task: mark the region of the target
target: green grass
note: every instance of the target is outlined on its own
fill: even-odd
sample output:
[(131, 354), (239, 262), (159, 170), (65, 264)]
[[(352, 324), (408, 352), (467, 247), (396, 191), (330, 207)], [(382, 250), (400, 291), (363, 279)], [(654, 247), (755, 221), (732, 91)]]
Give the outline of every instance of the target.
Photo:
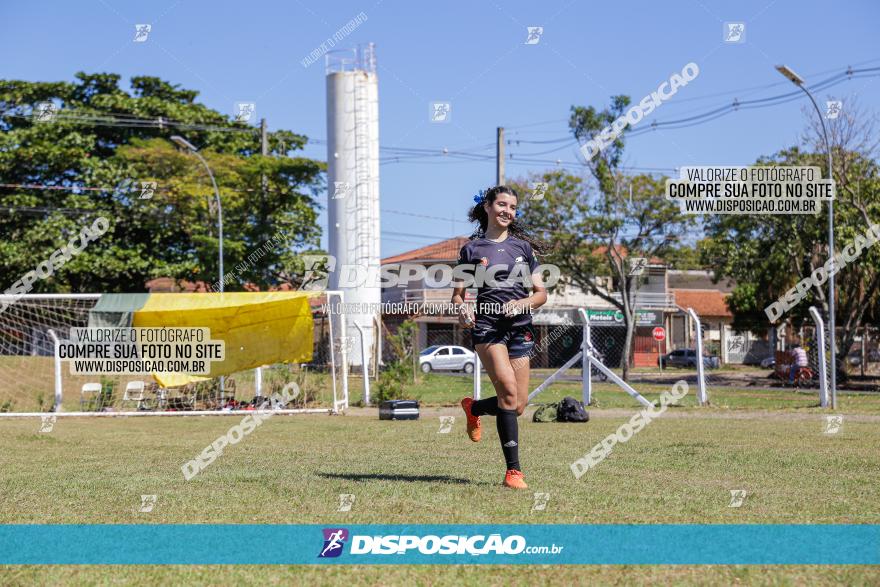
[(199, 566), (179, 567), (16, 567), (0, 572), (4, 584), (12, 586), (28, 586), (37, 584), (92, 585), (266, 585), (339, 585), (357, 587), (384, 585), (401, 585), (423, 587), (455, 586), (472, 587), (531, 587), (546, 585), (750, 585), (761, 586), (804, 585), (831, 586), (844, 585), (858, 587), (878, 584), (880, 573), (875, 567), (828, 567), (810, 566), (788, 567), (782, 572), (773, 567), (744, 567), (642, 566), (620, 567), (599, 566), (591, 567), (571, 566), (565, 567), (543, 566), (510, 568), (498, 566), (380, 566), (339, 567), (325, 566), (318, 568), (297, 566), (259, 567), (252, 566), (224, 567)]
[[(803, 410), (818, 405), (818, 390), (812, 389), (797, 392), (789, 388), (773, 388), (766, 376), (770, 370), (751, 367), (734, 366), (707, 372), (707, 385), (710, 402), (715, 409), (735, 409)], [(18, 357), (0, 356), (0, 407), (6, 401), (14, 402), (10, 411), (48, 411), (53, 401), (53, 365), (51, 357)], [(426, 405), (456, 405), (462, 396), (472, 393), (472, 377), (417, 373), (417, 383), (408, 382), (405, 397), (419, 400)], [(667, 369), (661, 374), (655, 369), (635, 368), (630, 385), (649, 399), (655, 400), (679, 378), (686, 378), (691, 386), (688, 396), (681, 402), (685, 405), (695, 405), (696, 375), (693, 370)], [(595, 407), (613, 407), (626, 408), (636, 405), (632, 399), (613, 384), (594, 382)], [(853, 412), (880, 412), (880, 393), (857, 394), (839, 391), (840, 407)], [(311, 406), (329, 407), (332, 403), (329, 373), (307, 373), (306, 390), (315, 401)], [(94, 376), (73, 376), (64, 372), (63, 411), (80, 411), (80, 389), (83, 383), (101, 379)], [(557, 401), (567, 395), (581, 399), (580, 382), (560, 381), (536, 398), (537, 402)], [(253, 371), (245, 371), (234, 375), (239, 399), (249, 400), (254, 394)], [(349, 384), (351, 403), (362, 400), (362, 378), (352, 373)], [(269, 393), (272, 382), (287, 375), (276, 370), (264, 370), (264, 393)], [(554, 369), (532, 369), (531, 385), (534, 390)], [(118, 410), (125, 382), (139, 377), (116, 377), (115, 406)], [(489, 377), (483, 373), (482, 387), (485, 394), (494, 394)], [(742, 379), (730, 379), (731, 385), (723, 385), (720, 377), (732, 374)], [(572, 369), (567, 375), (578, 376), (580, 370)], [(373, 381), (373, 394), (377, 388)]]
[[(39, 420), (0, 420), (0, 523), (767, 523), (880, 523), (880, 471), (876, 465), (880, 434), (880, 394), (839, 394), (840, 412), (846, 414), (840, 434), (823, 434), (825, 411), (818, 408), (817, 391), (723, 386), (709, 378), (710, 407), (697, 407), (692, 373), (671, 370), (661, 383), (632, 382), (652, 402), (680, 376), (691, 380), (687, 397), (578, 481), (568, 467), (639, 408), (636, 402), (613, 384), (594, 382), (591, 422), (586, 425), (534, 424), (525, 416), (521, 421), (521, 458), (532, 490), (517, 494), (499, 487), (503, 463), (491, 419), (487, 421), (484, 442), (475, 445), (465, 438), (461, 417), (450, 434), (438, 434), (440, 414), (460, 416), (459, 399), (472, 391), (472, 378), (429, 374), (406, 386), (406, 396), (422, 401), (424, 419), (414, 422), (380, 422), (372, 410), (351, 409), (346, 416), (279, 416), (268, 421), (193, 480), (185, 482), (179, 467), (238, 421), (238, 417), (59, 419), (51, 433), (38, 433)], [(0, 567), (1, 584), (275, 584), (420, 585), (651, 584), (864, 585), (880, 583), (877, 567), (779, 567), (694, 566), (534, 567), (374, 566), (323, 568), (282, 566), (212, 567), (208, 566), (136, 567)], [(539, 402), (557, 401), (566, 395), (581, 398), (580, 382), (560, 381), (535, 400)], [(552, 498), (545, 512), (531, 512), (534, 491), (549, 492)], [(35, 394), (23, 378), (14, 391), (36, 410)], [(138, 513), (142, 493), (159, 495), (154, 512)], [(339, 493), (356, 494), (353, 511), (337, 513)], [(745, 489), (748, 493), (742, 508), (729, 508), (730, 489)], [(351, 402), (361, 400), (362, 379), (350, 377)], [(536, 387), (552, 370), (534, 370), (530, 387)], [(65, 395), (65, 410), (78, 409), (78, 395)], [(254, 384), (243, 374), (239, 386), (246, 395)], [(482, 379), (484, 397), (495, 393), (485, 374)], [(634, 377), (657, 379), (654, 372), (635, 370)], [(38, 371), (32, 377), (51, 377), (51, 371)]]
[[(450, 434), (439, 434), (438, 414), (460, 415), (456, 408), (432, 408), (421, 421), (379, 422), (374, 411), (354, 410), (347, 416), (278, 416), (266, 422), (191, 481), (185, 482), (179, 467), (239, 419), (235, 417), (101, 419), (59, 419), (51, 433), (38, 434), (39, 420), (0, 420), (0, 523), (792, 523), (880, 523), (880, 468), (876, 467), (880, 433), (880, 410), (874, 398), (844, 397), (845, 424), (840, 434), (823, 434), (824, 412), (818, 409), (776, 410), (757, 394), (730, 410), (682, 407), (670, 410), (578, 481), (568, 466), (618, 426), (637, 407), (622, 391), (598, 390), (599, 403), (616, 409), (594, 409), (588, 425), (537, 424), (521, 419), (521, 456), (531, 491), (514, 493), (499, 486), (504, 465), (490, 419), (481, 444), (466, 440), (461, 417)], [(876, 584), (880, 579), (878, 568), (772, 567), (600, 567), (592, 568), (426, 567), (348, 567), (315, 569), (298, 567), (66, 567), (7, 567), (0, 576), (2, 584), (63, 583), (86, 584), (233, 584), (238, 583), (480, 585), (665, 583), (670, 584)], [(420, 386), (439, 406), (460, 397), (458, 378), (431, 376)], [(547, 511), (532, 513), (533, 491), (551, 493)], [(337, 513), (339, 493), (353, 493), (357, 498), (352, 512)], [(159, 495), (152, 513), (137, 512), (142, 493)], [(749, 492), (741, 508), (729, 508), (731, 488)]]
[[(800, 411), (819, 406), (818, 390), (795, 391), (790, 388), (729, 387), (714, 385), (710, 381), (707, 387), (711, 406), (708, 410), (791, 410)], [(431, 406), (456, 406), (461, 398), (472, 393), (473, 382), (471, 377), (432, 374), (419, 374), (416, 384), (409, 383), (406, 388), (407, 398), (420, 400), (423, 404)], [(613, 383), (605, 382), (593, 382), (594, 408), (631, 408), (637, 406), (637, 402)], [(670, 390), (677, 378), (687, 378), (689, 385), (688, 395), (679, 402), (686, 406), (697, 406), (695, 375), (682, 371), (670, 378), (668, 385), (631, 382), (632, 386), (650, 401), (657, 401), (662, 392)], [(839, 409), (855, 413), (880, 413), (880, 394), (859, 394), (838, 392)], [(582, 399), (581, 382), (559, 381), (534, 399), (535, 403), (556, 402), (567, 396)], [(362, 398), (362, 378), (351, 376), (349, 385), (351, 402), (359, 402)], [(549, 373), (549, 369), (531, 373), (530, 389), (537, 387)], [(483, 396), (496, 394), (488, 377), (484, 373), (481, 385)]]

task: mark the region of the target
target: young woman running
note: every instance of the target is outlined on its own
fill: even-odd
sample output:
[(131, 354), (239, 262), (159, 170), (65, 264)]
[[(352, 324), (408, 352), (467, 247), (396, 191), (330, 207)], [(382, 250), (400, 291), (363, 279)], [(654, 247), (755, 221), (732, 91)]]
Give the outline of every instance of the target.
[[(484, 266), (485, 270), (476, 272), (478, 290), (476, 308), (464, 304), (465, 287), (459, 282), (455, 284), (452, 302), (462, 308), (459, 318), (460, 325), (471, 330), (474, 347), (492, 382), (497, 395), (476, 401), (468, 397), (460, 400), (467, 419), (467, 433), (473, 442), (481, 440), (481, 415), (494, 415), (507, 469), (503, 484), (509, 488), (526, 489), (518, 454), (518, 416), (522, 414), (528, 402), (529, 361), (535, 338), (530, 311), (542, 306), (548, 298), (540, 276), (535, 270), (539, 265), (535, 252), (544, 253), (547, 245), (531, 237), (516, 218), (518, 196), (514, 189), (504, 186), (496, 186), (475, 197), (475, 206), (469, 211), (469, 220), (480, 224), (470, 241), (460, 249), (458, 265)], [(526, 276), (531, 276), (532, 294), (528, 293)], [(484, 283), (480, 283), (480, 274), (485, 274)]]

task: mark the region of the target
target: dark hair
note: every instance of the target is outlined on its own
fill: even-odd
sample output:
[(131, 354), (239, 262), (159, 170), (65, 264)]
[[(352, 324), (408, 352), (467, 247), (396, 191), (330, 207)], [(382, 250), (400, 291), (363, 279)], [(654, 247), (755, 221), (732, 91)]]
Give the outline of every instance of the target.
[[(474, 205), (468, 212), (468, 220), (472, 222), (478, 222), (479, 226), (469, 238), (474, 239), (484, 237), (488, 226), (488, 215), (484, 207), (484, 203), (492, 204), (499, 194), (508, 194), (520, 199), (517, 193), (511, 186), (499, 185), (491, 188), (486, 192), (482, 201)], [(537, 254), (546, 254), (551, 248), (549, 244), (531, 234), (523, 222), (514, 218), (507, 230), (512, 236), (527, 241)]]

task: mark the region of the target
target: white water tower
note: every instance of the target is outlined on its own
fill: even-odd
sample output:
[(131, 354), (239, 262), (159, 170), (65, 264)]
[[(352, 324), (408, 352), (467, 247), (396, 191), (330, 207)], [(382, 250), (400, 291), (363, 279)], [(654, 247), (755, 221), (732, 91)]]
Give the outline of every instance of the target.
[(380, 338), (376, 328), (379, 317), (378, 308), (381, 301), (381, 287), (365, 285), (354, 286), (346, 284), (355, 281), (342, 273), (348, 267), (357, 267), (364, 276), (379, 275), (380, 265), (378, 90), (374, 44), (370, 43), (348, 51), (335, 51), (326, 55), (328, 173), (328, 232), (329, 252), (336, 260), (335, 268), (329, 274), (328, 289), (344, 291), (346, 306), (358, 308), (347, 315), (349, 340), (354, 343), (349, 354), (351, 365), (361, 365), (360, 334), (352, 322), (357, 322), (363, 330), (368, 352), (372, 353)]

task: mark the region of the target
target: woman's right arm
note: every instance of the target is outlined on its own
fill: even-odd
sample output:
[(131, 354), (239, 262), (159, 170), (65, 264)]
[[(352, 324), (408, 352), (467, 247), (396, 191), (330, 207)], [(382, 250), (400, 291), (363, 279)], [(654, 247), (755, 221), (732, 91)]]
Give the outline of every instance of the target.
[(474, 312), (472, 304), (465, 304), (464, 297), (466, 288), (457, 284), (453, 289), (452, 302), (458, 310), (459, 324), (465, 328), (471, 328), (474, 324)]

